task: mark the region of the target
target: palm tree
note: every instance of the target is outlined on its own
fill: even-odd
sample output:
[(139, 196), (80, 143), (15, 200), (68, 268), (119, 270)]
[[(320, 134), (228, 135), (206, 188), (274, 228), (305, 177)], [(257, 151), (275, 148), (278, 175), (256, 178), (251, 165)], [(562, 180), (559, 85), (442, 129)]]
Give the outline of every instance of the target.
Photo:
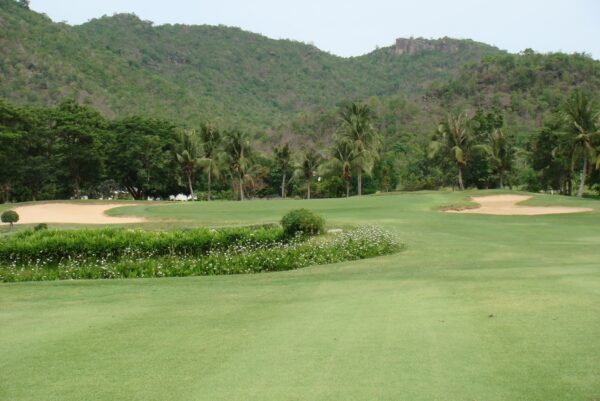
[(204, 156), (200, 159), (200, 165), (207, 177), (207, 200), (210, 201), (212, 194), (211, 190), (212, 182), (212, 178), (219, 178), (221, 174), (220, 166), (221, 164), (219, 158), (220, 154), (221, 136), (219, 130), (215, 127), (205, 123), (201, 128), (200, 133), (200, 139), (201, 139)]
[(464, 190), (463, 176), (462, 171), (464, 167), (467, 163), (467, 159), (466, 155), (470, 144), (470, 134), (468, 130), (468, 117), (466, 113), (461, 113), (456, 116), (449, 114), (446, 121), (440, 124), (438, 130), (439, 138), (430, 143), (429, 148), (429, 157), (432, 158), (442, 150), (450, 154), (457, 168), (458, 181), (460, 190)]
[(373, 112), (369, 106), (365, 104), (350, 103), (341, 110), (340, 115), (342, 122), (340, 129), (342, 135), (352, 144), (354, 157), (353, 166), (356, 170), (357, 178), (358, 196), (362, 195), (362, 172), (370, 173), (374, 162), (377, 158), (379, 149), (381, 144), (381, 140), (372, 123), (373, 117)]
[(249, 155), (251, 150), (247, 133), (237, 130), (232, 130), (227, 132), (226, 132), (224, 140), (225, 145), (224, 150), (234, 182), (238, 185), (240, 201), (244, 201), (244, 181), (248, 179), (248, 172), (250, 168), (250, 164)]
[(290, 161), (291, 155), (289, 145), (287, 143), (281, 146), (275, 146), (273, 150), (276, 164), (282, 172), (281, 192), (281, 196), (284, 200), (286, 197), (286, 176)]
[(566, 130), (562, 135), (561, 143), (555, 150), (569, 155), (571, 159), (571, 176), (573, 174), (577, 160), (582, 158), (582, 170), (581, 168), (579, 187), (576, 196), (582, 197), (588, 170), (588, 161), (595, 156), (595, 149), (593, 145), (593, 141), (594, 137), (599, 135), (598, 129), (600, 125), (598, 121), (600, 114), (594, 103), (584, 91), (577, 89), (563, 105), (561, 113)]
[(311, 199), (311, 188), (312, 180), (315, 174), (315, 172), (318, 168), (322, 161), (322, 157), (315, 149), (310, 149), (302, 153), (300, 163), (296, 167), (294, 175), (305, 180), (307, 185), (307, 199)]
[(498, 173), (500, 189), (504, 188), (504, 174), (511, 169), (516, 150), (512, 145), (510, 138), (500, 129), (497, 128), (488, 135), (488, 143), (480, 146), (487, 152)]
[(244, 187), (245, 195), (251, 194), (255, 194), (259, 191), (265, 187), (264, 181), (264, 177), (270, 172), (269, 168), (257, 163), (250, 163), (248, 167), (243, 174), (243, 183)]
[(347, 140), (343, 139), (338, 139), (335, 144), (332, 150), (332, 157), (331, 164), (340, 174), (345, 183), (346, 192), (346, 196), (348, 199), (350, 192), (350, 180), (352, 176), (352, 167), (355, 160), (355, 149), (354, 144)]
[(180, 138), (181, 153), (176, 153), (177, 160), (183, 172), (187, 178), (188, 186), (190, 193), (190, 197), (194, 197), (192, 182), (192, 177), (198, 166), (200, 161), (199, 152), (199, 144), (197, 135), (194, 130), (186, 130), (181, 133)]

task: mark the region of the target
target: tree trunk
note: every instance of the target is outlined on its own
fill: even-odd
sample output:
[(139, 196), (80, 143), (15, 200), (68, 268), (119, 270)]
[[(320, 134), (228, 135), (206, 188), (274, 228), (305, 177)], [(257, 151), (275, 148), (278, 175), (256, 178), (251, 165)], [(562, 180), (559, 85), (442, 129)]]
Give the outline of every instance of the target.
[(208, 180), (208, 185), (207, 190), (208, 188), (207, 195), (207, 200), (210, 201), (211, 199), (211, 173), (209, 169), (208, 173), (207, 182)]
[(358, 168), (357, 174), (358, 192), (358, 196), (361, 196), (362, 194), (362, 169), (360, 168)]
[(310, 178), (307, 183), (307, 199), (310, 200), (311, 198), (311, 183)]
[(80, 178), (76, 177), (74, 183), (74, 191), (75, 199), (80, 199), (80, 188), (79, 179)]
[(192, 185), (191, 174), (187, 174), (189, 190), (190, 191), (190, 195), (192, 198), (193, 201), (194, 194)]
[(458, 166), (458, 179), (459, 187), (461, 191), (464, 190), (464, 187), (462, 173), (462, 167)]
[(286, 183), (286, 175), (285, 172), (282, 176), (281, 191), (281, 195), (282, 199), (285, 199), (286, 197), (286, 193), (285, 189)]
[(349, 188), (349, 180), (346, 180), (346, 197), (349, 198), (350, 189)]
[(568, 196), (572, 196), (573, 186), (572, 174), (570, 174), (567, 183), (567, 192)]
[(13, 227), (13, 222), (10, 222), (9, 231), (12, 231)]
[(504, 187), (503, 177), (504, 173), (503, 175), (503, 171), (501, 168), (499, 171), (500, 187), (500, 189), (503, 189)]
[(135, 200), (141, 200), (143, 196), (143, 191), (142, 189), (138, 189), (131, 186), (126, 185), (126, 189)]
[(239, 187), (240, 197), (240, 201), (244, 201), (244, 195), (243, 182), (243, 178), (241, 175), (239, 178)]
[(587, 173), (587, 164), (588, 160), (587, 159), (587, 155), (584, 154), (583, 166), (581, 171), (579, 189), (578, 187), (577, 196), (578, 197), (582, 198), (584, 190), (585, 186), (585, 180)]

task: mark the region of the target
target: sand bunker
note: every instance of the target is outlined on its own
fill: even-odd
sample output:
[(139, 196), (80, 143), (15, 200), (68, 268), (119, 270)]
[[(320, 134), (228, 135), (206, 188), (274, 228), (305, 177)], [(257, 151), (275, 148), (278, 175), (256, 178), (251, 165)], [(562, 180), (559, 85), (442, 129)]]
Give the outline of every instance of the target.
[(558, 207), (554, 206), (548, 207), (526, 206), (518, 205), (518, 203), (530, 199), (532, 196), (516, 195), (492, 195), (494, 196), (473, 197), (472, 200), (481, 206), (473, 209), (453, 210), (447, 210), (447, 212), (456, 213), (481, 214), (500, 215), (536, 215), (555, 214), (576, 213), (593, 211), (591, 208), (563, 207)]
[(63, 203), (50, 203), (46, 204), (42, 204), (22, 206), (13, 209), (19, 214), (20, 218), (18, 224), (47, 223), (82, 224), (113, 224), (134, 223), (143, 222), (144, 218), (132, 217), (111, 217), (103, 213), (108, 210), (116, 207), (131, 206), (122, 204), (85, 204)]

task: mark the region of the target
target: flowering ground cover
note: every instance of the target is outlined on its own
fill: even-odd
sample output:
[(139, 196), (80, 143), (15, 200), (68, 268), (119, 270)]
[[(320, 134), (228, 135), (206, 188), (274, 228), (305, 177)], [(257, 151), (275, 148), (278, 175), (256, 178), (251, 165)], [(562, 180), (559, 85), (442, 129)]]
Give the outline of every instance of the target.
[(98, 230), (21, 232), (0, 242), (0, 281), (37, 281), (63, 279), (91, 279), (165, 277), (228, 274), (252, 273), (289, 270), (315, 265), (341, 262), (389, 254), (400, 250), (401, 244), (395, 235), (376, 227), (356, 228), (340, 234), (307, 238), (299, 236), (285, 241), (280, 228), (249, 229), (241, 228), (216, 230), (198, 229), (188, 231), (152, 232), (137, 230), (110, 229)]

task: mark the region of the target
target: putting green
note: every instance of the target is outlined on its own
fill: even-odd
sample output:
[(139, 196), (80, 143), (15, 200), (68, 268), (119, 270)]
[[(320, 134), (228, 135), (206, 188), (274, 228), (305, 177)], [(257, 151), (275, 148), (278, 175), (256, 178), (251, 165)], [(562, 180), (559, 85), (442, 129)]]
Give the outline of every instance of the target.
[(412, 400), (528, 400), (600, 400), (600, 201), (536, 196), (525, 205), (591, 207), (592, 213), (530, 216), (463, 215), (438, 212), (439, 207), (462, 204), (466, 195), (477, 196), (483, 192), (454, 193), (426, 192), (334, 200), (222, 202), (126, 207), (110, 211), (111, 215), (145, 216), (153, 227), (234, 224), (277, 221), (289, 208), (307, 207), (323, 213), (331, 227), (352, 224), (378, 224), (398, 233), (408, 247), (402, 253), (375, 259), (269, 274), (185, 278), (0, 284), (0, 400)]

